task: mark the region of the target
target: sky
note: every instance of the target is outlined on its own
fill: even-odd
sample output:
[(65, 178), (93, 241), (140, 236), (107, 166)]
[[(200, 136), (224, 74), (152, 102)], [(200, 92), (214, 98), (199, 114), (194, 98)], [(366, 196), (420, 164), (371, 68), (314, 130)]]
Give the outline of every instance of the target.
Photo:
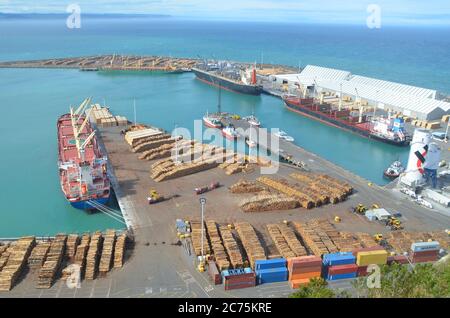
[(354, 23), (365, 22), (370, 13), (366, 10), (371, 3), (379, 6), (383, 24), (412, 25), (450, 25), (450, 0), (444, 0), (146, 0), (24, 0), (0, 0), (0, 12), (7, 13), (65, 13), (68, 5), (76, 3), (81, 7), (81, 13), (93, 13), (162, 14), (180, 17), (199, 19), (238, 20), (282, 22)]

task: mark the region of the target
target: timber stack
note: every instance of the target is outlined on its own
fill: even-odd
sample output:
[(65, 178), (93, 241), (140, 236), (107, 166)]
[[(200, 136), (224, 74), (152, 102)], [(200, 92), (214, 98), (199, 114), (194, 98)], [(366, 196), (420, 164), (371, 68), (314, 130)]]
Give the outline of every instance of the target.
[(205, 222), (209, 240), (212, 250), (213, 256), (214, 254), (214, 259), (219, 270), (222, 271), (230, 268), (230, 263), (221, 238), (218, 231), (216, 222), (212, 220), (209, 220)]
[(243, 259), (241, 251), (237, 243), (236, 239), (235, 239), (231, 230), (228, 226), (220, 226), (219, 229), (220, 234), (222, 238), (223, 243), (229, 257), (231, 264), (234, 268), (239, 268), (243, 267)]
[(101, 248), (103, 238), (101, 233), (99, 232), (95, 232), (91, 237), (88, 253), (87, 252), (86, 264), (85, 279), (89, 280), (93, 280), (95, 279), (98, 268), (99, 256)]
[(51, 245), (51, 242), (39, 242), (33, 249), (28, 260), (28, 265), (30, 269), (37, 269), (41, 268), (45, 261)]
[(43, 265), (40, 269), (38, 277), (38, 282), (36, 288), (41, 289), (47, 289), (52, 286), (62, 262), (65, 251), (65, 245), (67, 240), (67, 236), (63, 234), (58, 234), (55, 238), (51, 243), (46, 259)]
[(114, 248), (114, 263), (113, 267), (116, 268), (121, 268), (123, 265), (127, 239), (127, 234), (128, 233), (124, 232), (117, 237)]
[[(191, 231), (191, 235), (192, 243), (196, 256), (201, 256), (201, 242), (202, 236), (201, 221), (190, 221)], [(211, 254), (211, 248), (206, 236), (206, 227), (204, 227), (204, 234), (203, 238), (204, 242), (203, 247), (204, 248), (203, 255), (207, 255)]]
[(235, 224), (236, 230), (241, 240), (243, 246), (245, 250), (249, 261), (252, 268), (254, 268), (255, 262), (257, 260), (263, 260), (267, 259), (264, 249), (261, 244), (255, 230), (252, 225), (247, 222), (240, 222)]
[(20, 239), (11, 247), (10, 252), (8, 259), (6, 263), (3, 267), (0, 273), (0, 291), (7, 291), (11, 290), (14, 285), (21, 274), (27, 262), (27, 260), (36, 242), (34, 237), (25, 237)]
[(103, 243), (103, 247), (100, 259), (99, 272), (99, 276), (104, 278), (111, 268), (111, 264), (113, 259), (114, 251), (114, 246), (116, 238), (116, 234), (114, 230), (107, 230), (105, 236), (104, 242)]

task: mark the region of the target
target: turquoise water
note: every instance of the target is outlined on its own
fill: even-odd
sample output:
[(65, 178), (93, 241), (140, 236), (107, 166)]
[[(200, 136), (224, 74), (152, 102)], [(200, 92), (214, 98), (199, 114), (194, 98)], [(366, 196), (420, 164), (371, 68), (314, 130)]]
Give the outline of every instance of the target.
[[(264, 61), (296, 65), (301, 58), (304, 64), (312, 63), (349, 69), (356, 73), (432, 87), (444, 91), (448, 87), (450, 75), (449, 68), (449, 39), (443, 36), (443, 31), (396, 29), (383, 35), (371, 33), (368, 37), (381, 38), (381, 43), (371, 46), (365, 30), (349, 26), (339, 40), (330, 35), (330, 28), (310, 26), (289, 27), (285, 25), (213, 24), (167, 20), (113, 19), (87, 21), (79, 33), (60, 27), (61, 20), (0, 21), (0, 60), (24, 59), (109, 53), (158, 54), (185, 56), (217, 56), (239, 60), (257, 60), (264, 49)], [(66, 112), (70, 104), (77, 105), (87, 96), (93, 96), (95, 101), (102, 103), (104, 98), (113, 111), (133, 119), (133, 98), (137, 98), (137, 120), (172, 130), (175, 124), (192, 129), (194, 119), (200, 119), (207, 109), (214, 110), (217, 103), (217, 90), (196, 80), (192, 74), (169, 75), (134, 73), (82, 72), (74, 70), (50, 70), (0, 69), (0, 97), (2, 113), (0, 136), (2, 158), (0, 168), (0, 189), (2, 204), (0, 211), (0, 237), (33, 234), (47, 235), (62, 231), (71, 232), (121, 227), (119, 223), (101, 214), (89, 215), (71, 208), (66, 202), (59, 188), (56, 164), (56, 118)], [(406, 160), (407, 150), (369, 140), (327, 126), (287, 111), (279, 99), (269, 96), (247, 96), (223, 91), (222, 96), (223, 110), (248, 116), (253, 110), (265, 127), (279, 127), (295, 138), (297, 144), (366, 178), (380, 184), (384, 183), (381, 176), (383, 168), (398, 158)], [(356, 41), (360, 46), (350, 46)], [(391, 49), (385, 49), (389, 42)]]

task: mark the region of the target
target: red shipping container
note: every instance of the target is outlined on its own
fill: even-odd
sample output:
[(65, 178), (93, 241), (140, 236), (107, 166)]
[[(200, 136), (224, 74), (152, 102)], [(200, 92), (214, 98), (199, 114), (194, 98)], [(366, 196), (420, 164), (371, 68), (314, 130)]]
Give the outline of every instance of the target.
[(430, 262), (434, 262), (438, 260), (438, 257), (436, 256), (428, 256), (424, 257), (418, 257), (412, 258), (412, 263), (419, 263)]
[(320, 266), (314, 266), (296, 267), (289, 269), (289, 273), (293, 274), (297, 274), (304, 273), (321, 271), (322, 270), (322, 266), (318, 265)]
[(246, 282), (248, 283), (232, 284), (225, 284), (224, 286), (225, 290), (243, 289), (244, 288), (254, 287), (256, 286), (256, 282)]
[(216, 263), (213, 261), (208, 261), (208, 272), (211, 279), (214, 283), (216, 285), (218, 285), (222, 283), (222, 277), (219, 271), (218, 271)]
[(421, 257), (438, 256), (439, 254), (439, 250), (429, 250), (427, 251), (413, 252), (411, 257)]
[(300, 256), (302, 257), (289, 258), (287, 261), (287, 266), (289, 270), (294, 270), (299, 267), (306, 267), (321, 266), (322, 262), (322, 258), (315, 256)]
[(358, 277), (367, 276), (368, 274), (367, 270), (368, 266), (361, 266), (359, 267), (358, 267), (357, 271), (357, 275)]
[(355, 264), (348, 264), (344, 265), (340, 265), (330, 266), (328, 268), (328, 275), (345, 274), (357, 272), (358, 268), (359, 267)]
[(389, 256), (387, 262), (388, 265), (390, 265), (394, 263), (403, 264), (408, 264), (409, 262), (406, 256), (402, 255), (397, 255), (395, 256)]
[(373, 247), (359, 248), (352, 251), (353, 256), (357, 257), (358, 252), (364, 252), (371, 251), (386, 250), (381, 246), (375, 246)]
[(250, 280), (254, 279), (255, 281), (256, 277), (255, 273), (247, 273), (245, 274), (235, 275), (225, 276), (225, 281), (233, 282), (237, 282)]

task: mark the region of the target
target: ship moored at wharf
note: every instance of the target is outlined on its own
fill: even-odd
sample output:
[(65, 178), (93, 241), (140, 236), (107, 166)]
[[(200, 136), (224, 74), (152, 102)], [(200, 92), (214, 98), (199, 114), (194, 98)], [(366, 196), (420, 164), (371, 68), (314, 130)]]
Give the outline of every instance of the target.
[(243, 66), (226, 62), (205, 62), (198, 64), (191, 69), (198, 79), (208, 84), (234, 92), (253, 95), (260, 95), (263, 91), (261, 86), (257, 84), (256, 73), (256, 67)]
[(86, 106), (90, 103), (90, 99), (86, 99), (75, 112), (71, 107), (70, 113), (65, 114), (60, 117), (57, 122), (58, 144), (58, 164), (61, 188), (68, 202), (77, 209), (90, 210), (94, 209), (93, 205), (100, 204), (106, 204), (110, 197), (110, 183), (107, 173), (107, 158), (101, 151), (98, 144), (95, 131), (89, 122), (90, 108), (85, 115)]
[(296, 96), (284, 95), (283, 100), (287, 109), (332, 126), (352, 132), (364, 137), (377, 140), (386, 143), (398, 146), (407, 146), (410, 142), (410, 138), (404, 128), (404, 121), (399, 118), (393, 120), (381, 118), (368, 120), (366, 116), (360, 113), (356, 115), (347, 109), (341, 110), (333, 109), (330, 104), (322, 103), (317, 102), (314, 98), (300, 98)]

